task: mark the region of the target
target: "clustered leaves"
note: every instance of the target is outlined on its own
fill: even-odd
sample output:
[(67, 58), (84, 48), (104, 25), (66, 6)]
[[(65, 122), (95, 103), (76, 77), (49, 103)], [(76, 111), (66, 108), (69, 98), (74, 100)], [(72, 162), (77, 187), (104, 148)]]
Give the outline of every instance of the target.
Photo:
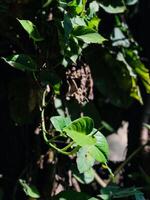
[(73, 140), (72, 147), (73, 145), (76, 150), (77, 156), (77, 166), (80, 173), (87, 173), (93, 166), (96, 160), (97, 161), (98, 161), (106, 164), (107, 162), (109, 151), (108, 145), (106, 140), (104, 136), (103, 136), (101, 132), (94, 128), (94, 124), (92, 119), (88, 117), (82, 117), (72, 122), (71, 122), (69, 118), (59, 117), (61, 116), (51, 117), (51, 121), (56, 130), (63, 134), (64, 138), (66, 135)]

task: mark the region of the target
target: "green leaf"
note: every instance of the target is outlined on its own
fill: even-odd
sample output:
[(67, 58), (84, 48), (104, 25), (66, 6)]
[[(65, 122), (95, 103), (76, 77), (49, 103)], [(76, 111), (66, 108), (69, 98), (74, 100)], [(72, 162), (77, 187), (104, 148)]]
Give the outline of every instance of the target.
[(92, 19), (88, 21), (88, 27), (92, 29), (95, 29), (97, 32), (100, 20), (97, 16), (92, 17), (94, 18), (90, 18)]
[(69, 130), (67, 128), (63, 129), (64, 133), (65, 131), (67, 135), (75, 142), (76, 142), (77, 145), (81, 146), (92, 145), (96, 143), (96, 139), (91, 137), (92, 136), (87, 135), (83, 135), (82, 133), (72, 130)]
[(94, 124), (92, 119), (88, 117), (82, 117), (74, 121), (62, 130), (66, 133), (66, 134), (76, 142), (79, 146), (83, 146), (95, 144), (96, 143), (96, 139), (89, 135), (87, 134), (90, 134), (93, 128)]
[(94, 1), (92, 1), (89, 5), (89, 13), (88, 17), (92, 18), (97, 14), (95, 13), (99, 11), (99, 6), (98, 2)]
[(96, 139), (96, 143), (94, 144), (87, 145), (81, 148), (77, 154), (77, 165), (80, 172), (81, 173), (85, 172), (86, 171), (92, 167), (94, 163), (94, 160), (96, 160), (102, 163), (106, 163), (108, 158), (109, 150), (108, 144), (105, 138), (100, 132), (95, 129), (94, 128), (91, 134), (92, 135), (92, 133), (96, 133), (92, 136)]
[(89, 170), (94, 164), (95, 159), (89, 154), (89, 146), (83, 146), (85, 147), (80, 148), (77, 154), (77, 161), (76, 159), (78, 169), (80, 173), (82, 173)]
[(113, 31), (111, 35), (112, 44), (113, 46), (117, 46), (122, 47), (129, 48), (130, 44), (129, 38), (126, 37), (120, 27), (114, 27)]
[(79, 26), (78, 26), (74, 28), (72, 32), (72, 35), (80, 40), (81, 40), (86, 43), (88, 44), (92, 43), (96, 43), (101, 44), (105, 41), (106, 41), (106, 39), (100, 35), (97, 31), (89, 27)]
[(93, 145), (92, 147), (92, 144), (89, 148), (89, 154), (96, 160), (101, 163), (106, 163), (107, 161), (107, 159), (102, 151), (95, 145), (96, 146)]
[(125, 12), (126, 8), (123, 1), (121, 0), (116, 1), (110, 0), (101, 0), (100, 2), (100, 6), (107, 12), (113, 14), (121, 13)]
[(109, 195), (109, 197), (114, 199), (117, 198), (126, 198), (131, 196), (140, 195), (143, 193), (139, 190), (139, 188), (132, 187), (128, 188), (122, 188), (118, 186), (108, 186), (105, 188), (101, 189), (102, 196), (103, 195)]
[(103, 153), (106, 158), (108, 158), (109, 152), (109, 147), (106, 139), (103, 134), (99, 131), (97, 131), (95, 135), (94, 133), (95, 139), (96, 137), (97, 142), (95, 146)]
[(74, 28), (72, 32), (73, 37), (74, 36), (78, 36), (85, 35), (91, 33), (97, 33), (95, 30), (90, 28), (86, 26), (78, 26), (74, 27)]
[(15, 54), (17, 55), (13, 55), (5, 58), (3, 56), (4, 61), (13, 67), (20, 70), (25, 71), (36, 71), (37, 65), (36, 67), (36, 63), (32, 60), (32, 58), (27, 55), (23, 54)]
[(78, 25), (79, 26), (86, 26), (85, 20), (81, 17), (80, 16), (76, 16), (70, 19), (72, 23), (73, 28), (74, 27)]
[[(131, 58), (128, 57), (127, 59), (127, 52), (126, 55), (127, 60), (125, 59), (123, 54), (119, 52), (117, 55), (117, 60), (118, 60), (124, 63), (129, 73), (131, 81), (131, 83), (130, 96), (136, 99), (137, 100), (142, 104), (143, 104), (143, 102), (139, 86), (137, 84), (137, 75), (134, 68), (132, 68), (136, 66), (136, 65), (134, 66), (132, 62), (133, 62), (134, 58), (132, 57), (133, 58), (129, 57)], [(128, 52), (129, 54), (129, 51)]]
[(94, 179), (94, 172), (92, 168), (88, 169), (90, 170), (84, 172), (84, 180), (86, 184), (87, 184), (91, 183)]
[(40, 198), (40, 195), (36, 187), (32, 185), (33, 186), (29, 186), (26, 182), (25, 180), (19, 179), (19, 183), (22, 185), (23, 189), (23, 190), (27, 196), (34, 198)]
[(130, 50), (126, 50), (126, 59), (128, 63), (135, 71), (141, 80), (143, 84), (144, 85), (147, 92), (148, 93), (150, 93), (150, 78), (149, 71), (141, 61), (137, 53), (135, 52)]
[(68, 7), (69, 7), (71, 12), (75, 15), (77, 15), (81, 14), (84, 8), (84, 6), (83, 2), (79, 0), (80, 1), (76, 0), (73, 0), (68, 3)]
[(130, 6), (131, 5), (133, 5), (137, 3), (139, 1), (137, 0), (126, 0), (126, 4)]
[(79, 119), (75, 120), (63, 130), (66, 131), (72, 131), (72, 130), (77, 132), (78, 133), (82, 133), (80, 134), (86, 135), (90, 134), (93, 129), (94, 125), (94, 123), (92, 119), (88, 117), (80, 117), (82, 118), (77, 118)]
[(82, 184), (88, 184), (93, 181), (94, 177), (94, 172), (91, 167), (89, 170), (84, 172), (85, 173), (81, 173), (76, 169), (77, 170), (73, 170), (73, 175), (77, 180), (79, 182)]
[(62, 132), (64, 128), (70, 124), (71, 123), (71, 119), (68, 117), (58, 116), (54, 116), (50, 118), (50, 120), (56, 130), (57, 131)]
[(105, 40), (106, 42), (106, 39), (98, 33), (90, 33), (88, 34), (77, 36), (76, 37), (84, 42), (88, 44), (93, 43), (102, 44)]
[(45, 40), (40, 36), (40, 35), (35, 25), (29, 20), (21, 20), (17, 19), (26, 32), (28, 33), (30, 38), (31, 38), (36, 42)]
[(141, 94), (140, 88), (137, 84), (136, 80), (133, 78), (132, 79), (132, 87), (130, 92), (130, 96), (137, 100), (142, 104), (143, 104), (143, 102)]

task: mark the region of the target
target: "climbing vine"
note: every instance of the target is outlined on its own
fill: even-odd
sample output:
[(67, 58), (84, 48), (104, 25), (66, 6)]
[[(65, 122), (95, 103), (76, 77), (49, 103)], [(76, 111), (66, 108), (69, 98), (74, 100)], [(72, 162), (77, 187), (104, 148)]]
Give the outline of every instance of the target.
[[(148, 67), (141, 60), (140, 56), (141, 48), (133, 37), (127, 22), (130, 17), (130, 6), (137, 6), (138, 0), (121, 0), (115, 1), (109, 0), (105, 1), (101, 0), (42, 0), (38, 1), (30, 0), (24, 1), (2, 1), (0, 8), (0, 23), (3, 24), (0, 34), (9, 44), (9, 49), (7, 55), (4, 48), (1, 55), (1, 62), (17, 71), (21, 71), (23, 78), (18, 77), (12, 80), (8, 83), (9, 99), (9, 107), (11, 119), (15, 126), (21, 126), (25, 124), (32, 124), (36, 118), (36, 133), (43, 144), (42, 148), (51, 153), (50, 161), (55, 167), (56, 172), (59, 167), (57, 163), (61, 156), (67, 157), (70, 163), (68, 172), (71, 172), (72, 180), (75, 180), (77, 194), (75, 191), (65, 192), (56, 196), (56, 192), (54, 188), (45, 195), (36, 186), (36, 182), (30, 173), (31, 178), (20, 177), (17, 184), (21, 185), (26, 195), (36, 199), (50, 199), (51, 195), (55, 199), (63, 199), (70, 200), (72, 195), (77, 195), (77, 199), (110, 199), (110, 192), (112, 192), (112, 198), (116, 198), (143, 194), (136, 188), (128, 188), (124, 190), (118, 187), (108, 189), (108, 191), (103, 188), (97, 197), (91, 197), (87, 194), (82, 193), (78, 184), (89, 184), (96, 180), (103, 187), (108, 186), (98, 175), (94, 167), (99, 164), (103, 170), (105, 170), (109, 177), (109, 182), (113, 180), (113, 174), (107, 163), (109, 154), (109, 147), (105, 136), (105, 132), (113, 132), (112, 128), (105, 120), (101, 111), (108, 103), (118, 108), (127, 108), (135, 101), (143, 104), (142, 87), (146, 93), (150, 93), (150, 80)], [(54, 176), (52, 183), (57, 182), (58, 177)], [(110, 20), (110, 24), (105, 23), (107, 16)], [(38, 164), (41, 158), (39, 154)], [(8, 22), (6, 26), (4, 21)]]

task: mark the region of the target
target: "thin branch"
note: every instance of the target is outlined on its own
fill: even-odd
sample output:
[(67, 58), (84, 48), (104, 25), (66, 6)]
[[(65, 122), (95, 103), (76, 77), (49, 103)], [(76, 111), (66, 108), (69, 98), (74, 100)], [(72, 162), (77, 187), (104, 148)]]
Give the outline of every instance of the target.
[(47, 92), (48, 92), (46, 88), (43, 93), (42, 104), (41, 118), (42, 128), (43, 137), (46, 143), (51, 147), (56, 150), (56, 151), (65, 155), (69, 155), (73, 154), (77, 151), (79, 147), (78, 146), (73, 149), (72, 151), (68, 152), (64, 151), (67, 150), (71, 145), (72, 147), (72, 143), (71, 143), (62, 149), (57, 148), (57, 147), (48, 140), (47, 135), (46, 137), (47, 132), (45, 124), (45, 114), (46, 100), (45, 102)]
[(104, 188), (105, 187), (107, 186), (107, 182), (106, 184), (103, 179), (99, 176), (95, 170), (93, 168), (94, 176), (94, 177), (97, 182), (100, 186)]
[[(121, 165), (116, 169), (114, 173), (114, 177), (113, 178), (115, 178), (118, 174), (125, 166), (128, 162), (142, 150), (145, 146), (149, 144), (149, 142), (147, 143), (143, 145), (142, 145), (135, 150)], [(107, 182), (107, 185), (112, 181), (112, 177), (111, 176)]]

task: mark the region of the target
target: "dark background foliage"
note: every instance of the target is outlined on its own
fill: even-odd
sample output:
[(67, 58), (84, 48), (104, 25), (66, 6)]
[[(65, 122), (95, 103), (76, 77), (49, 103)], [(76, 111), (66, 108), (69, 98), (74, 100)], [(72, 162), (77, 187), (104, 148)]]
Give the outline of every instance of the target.
[[(120, 67), (114, 56), (107, 50), (118, 51), (111, 46), (110, 40), (104, 48), (96, 44), (92, 44), (84, 50), (81, 58), (82, 63), (88, 63), (91, 69), (91, 73), (94, 81), (94, 100), (83, 106), (73, 99), (69, 101), (65, 100), (68, 87), (66, 78), (66, 68), (60, 64), (62, 57), (60, 50), (59, 37), (56, 24), (50, 19), (51, 15), (59, 19), (64, 18), (57, 8), (57, 4), (54, 0), (49, 7), (43, 8), (43, 1), (30, 0), (24, 1), (4, 1), (0, 0), (0, 55), (2, 59), (0, 61), (0, 103), (1, 107), (0, 112), (0, 158), (1, 162), (0, 167), (0, 187), (3, 193), (3, 200), (15, 199), (27, 199), (17, 182), (19, 178), (30, 179), (32, 176), (32, 182), (35, 183), (45, 199), (49, 198), (49, 194), (52, 189), (52, 182), (55, 171), (59, 171), (59, 174), (66, 174), (68, 169), (73, 165), (69, 158), (58, 156), (59, 161), (55, 169), (48, 160), (49, 156), (48, 149), (40, 135), (34, 133), (40, 122), (40, 114), (38, 105), (41, 100), (40, 95), (38, 90), (42, 90), (48, 81), (53, 89), (48, 97), (50, 100), (46, 114), (47, 117), (55, 115), (58, 111), (54, 105), (53, 98), (55, 91), (55, 84), (61, 82), (62, 85), (59, 96), (63, 102), (63, 112), (67, 107), (67, 112), (71, 113), (72, 119), (76, 119), (82, 113), (93, 118), (98, 129), (101, 120), (108, 122), (115, 130), (120, 126), (121, 120), (125, 120), (129, 121), (128, 153), (130, 155), (139, 145), (140, 132), (143, 122), (149, 123), (150, 108), (149, 95), (145, 93), (145, 89), (140, 80), (139, 82), (144, 103), (143, 107), (138, 101), (129, 98), (129, 91), (124, 88), (128, 86), (123, 87), (120, 83), (123, 79), (119, 79)], [(149, 51), (150, 41), (150, 30), (148, 25), (150, 16), (150, 2), (147, 0), (141, 0), (136, 4), (129, 7), (125, 16), (126, 22), (133, 37), (142, 49), (139, 52), (141, 60), (149, 70), (150, 64), (150, 55)], [(143, 187), (145, 180), (138, 177), (140, 173), (140, 166), (144, 169), (146, 173), (150, 175), (149, 165), (148, 167), (149, 158), (149, 154), (138, 154), (138, 156), (131, 161), (130, 166), (125, 167), (124, 178), (124, 186), (128, 187), (134, 185)], [(25, 54), (29, 55), (36, 60), (38, 69), (35, 80), (29, 72), (23, 72), (11, 67), (4, 61), (3, 57), (7, 57), (13, 54)], [(114, 28), (115, 20), (115, 16), (107, 13), (100, 9), (98, 15), (101, 19), (99, 30), (104, 37), (109, 38)], [(40, 34), (46, 39), (39, 43), (34, 43), (25, 31), (20, 25), (16, 18), (27, 19), (35, 23)], [(81, 186), (85, 192), (90, 192), (91, 195), (97, 194), (97, 190), (93, 191), (93, 186)], [(43, 170), (38, 167), (37, 163), (41, 155), (46, 155), (44, 159)], [(133, 179), (129, 178), (127, 174), (134, 174), (138, 172)], [(80, 70), (83, 67), (79, 64), (75, 67)], [(115, 169), (117, 164), (110, 163)], [(46, 63), (47, 69), (41, 68)], [(118, 15), (122, 17), (124, 19), (123, 13)], [(112, 70), (115, 65), (118, 69)], [(72, 63), (67, 69), (72, 68)], [(47, 126), (49, 126), (49, 121), (47, 120)], [(108, 131), (103, 131), (107, 135)], [(89, 91), (90, 86), (87, 86)]]

